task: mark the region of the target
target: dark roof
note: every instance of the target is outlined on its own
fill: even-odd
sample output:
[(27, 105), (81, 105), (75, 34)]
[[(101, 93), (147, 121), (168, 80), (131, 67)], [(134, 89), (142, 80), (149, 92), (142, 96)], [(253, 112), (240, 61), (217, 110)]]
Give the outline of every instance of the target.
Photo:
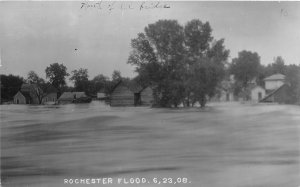
[(58, 100), (73, 100), (74, 98), (74, 96), (75, 94), (77, 99), (83, 97), (87, 97), (85, 93), (83, 92), (64, 92), (59, 98)]
[[(21, 89), (21, 91), (25, 92), (29, 92), (38, 88), (40, 89), (42, 88), (38, 87), (38, 85), (34, 84), (22, 84)], [(44, 91), (47, 93), (57, 93), (58, 91), (54, 86), (50, 85), (49, 85), (44, 89), (46, 90), (41, 89)]]
[(264, 80), (284, 80), (285, 79), (285, 75), (279, 74), (274, 74), (270, 76), (265, 78)]

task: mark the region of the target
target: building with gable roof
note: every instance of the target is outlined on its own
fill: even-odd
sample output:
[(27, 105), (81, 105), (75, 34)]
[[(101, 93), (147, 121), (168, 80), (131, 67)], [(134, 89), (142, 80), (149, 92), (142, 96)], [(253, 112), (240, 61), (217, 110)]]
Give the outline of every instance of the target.
[(112, 91), (110, 98), (110, 105), (113, 106), (148, 106), (152, 105), (154, 99), (153, 98), (153, 92), (152, 88), (148, 87), (143, 88), (140, 85), (133, 81), (129, 81), (127, 82), (123, 81), (119, 81)]
[(265, 78), (264, 80), (265, 82), (265, 88), (268, 94), (269, 93), (273, 91), (273, 90), (277, 89), (282, 86), (285, 82), (285, 75), (279, 74), (274, 74), (270, 76)]
[(14, 97), (14, 104), (44, 104), (49, 103), (49, 102), (53, 104), (56, 102), (57, 98), (57, 89), (50, 85), (45, 89), (47, 90), (43, 90), (35, 84), (22, 84), (21, 88)]
[(292, 103), (292, 99), (290, 94), (290, 86), (285, 80), (285, 76), (281, 74), (274, 74), (264, 79), (265, 83), (266, 95), (261, 101), (262, 102), (266, 102), (285, 103)]
[(58, 104), (62, 104), (79, 103), (87, 103), (91, 102), (91, 98), (86, 95), (85, 92), (65, 92), (59, 97), (58, 102)]

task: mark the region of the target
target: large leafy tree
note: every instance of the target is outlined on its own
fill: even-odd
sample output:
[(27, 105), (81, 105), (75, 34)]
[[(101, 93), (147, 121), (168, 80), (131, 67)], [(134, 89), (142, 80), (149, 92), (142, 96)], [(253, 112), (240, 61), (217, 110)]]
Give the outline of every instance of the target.
[(8, 101), (13, 100), (14, 95), (19, 91), (24, 81), (25, 80), (21, 77), (10, 74), (11, 75), (0, 75), (1, 97), (1, 103), (5, 101)]
[[(175, 106), (187, 100), (187, 104), (191, 99), (191, 95), (194, 95), (193, 100), (198, 101), (204, 101), (209, 95), (213, 95), (215, 85), (214, 80), (218, 81), (222, 74), (217, 73), (224, 70), (224, 63), (227, 59), (229, 51), (225, 50), (223, 44), (223, 40), (212, 42), (211, 29), (208, 22), (203, 23), (199, 20), (193, 20), (189, 22), (183, 27), (175, 20), (160, 20), (153, 24), (150, 24), (145, 28), (144, 33), (139, 33), (137, 37), (131, 41), (132, 50), (127, 63), (134, 65), (138, 74), (139, 79), (143, 85), (151, 85), (155, 87), (155, 96), (156, 104), (163, 106)], [(201, 68), (201, 76), (198, 75)], [(202, 102), (203, 107), (206, 102)]]
[(68, 75), (69, 77), (69, 73), (67, 73), (67, 67), (62, 64), (56, 63), (54, 63), (47, 67), (45, 71), (46, 73), (46, 77), (53, 86), (58, 89), (61, 94), (62, 91), (62, 89), (65, 85), (66, 87), (66, 80), (65, 80)]
[(160, 20), (153, 24), (149, 24), (145, 29), (145, 32), (138, 34), (138, 37), (132, 40), (131, 44), (133, 49), (129, 58), (128, 63), (135, 65), (137, 71), (141, 77), (144, 84), (156, 85), (155, 96), (157, 104), (164, 106), (178, 105), (182, 101), (183, 87), (182, 81), (183, 77), (181, 75), (184, 59), (184, 31), (182, 26), (175, 20)]
[(37, 73), (33, 71), (29, 71), (27, 75), (27, 82), (30, 84), (41, 84), (45, 83), (45, 80), (37, 75)]
[(212, 97), (215, 93), (218, 84), (224, 76), (225, 72), (225, 64), (229, 55), (229, 50), (226, 50), (224, 46), (224, 39), (218, 40), (214, 40), (211, 34), (212, 30), (208, 22), (203, 23), (199, 20), (192, 20), (186, 24), (185, 29), (185, 43), (187, 54), (186, 58), (187, 64), (187, 70), (186, 81), (187, 79), (186, 89), (187, 97), (190, 98), (193, 103), (197, 101), (200, 103), (201, 107), (204, 107), (206, 102), (207, 97)]

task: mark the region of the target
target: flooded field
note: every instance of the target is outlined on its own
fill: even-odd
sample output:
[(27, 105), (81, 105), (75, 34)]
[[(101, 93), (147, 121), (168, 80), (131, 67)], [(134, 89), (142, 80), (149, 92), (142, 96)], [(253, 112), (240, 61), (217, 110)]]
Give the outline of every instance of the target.
[[(155, 109), (143, 107), (111, 108), (99, 102), (93, 102), (88, 104), (49, 106), (1, 105), (1, 180), (2, 186), (120, 186), (166, 186), (211, 187), (279, 187), (287, 186), (294, 187), (300, 186), (300, 107), (289, 105), (256, 105), (232, 103), (228, 104), (211, 104), (204, 110), (194, 108), (188, 109)], [(106, 184), (102, 182), (95, 184), (69, 184), (74, 179), (99, 179), (112, 178), (114, 184)], [(119, 178), (144, 178), (148, 180), (145, 184), (117, 184)], [(174, 180), (169, 183), (162, 178), (170, 178)], [(161, 184), (155, 184), (156, 177)], [(66, 184), (66, 179), (73, 179)]]

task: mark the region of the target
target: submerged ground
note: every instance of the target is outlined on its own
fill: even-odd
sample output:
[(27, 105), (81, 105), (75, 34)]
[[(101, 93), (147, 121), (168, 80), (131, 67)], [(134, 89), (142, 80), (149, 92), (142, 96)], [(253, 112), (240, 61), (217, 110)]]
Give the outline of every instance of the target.
[[(143, 177), (149, 180), (146, 184), (132, 185), (118, 184), (114, 183), (109, 185), (99, 184), (94, 185), (72, 184), (76, 186), (163, 186), (224, 187), (280, 187), (287, 186), (296, 187), (300, 186), (300, 107), (289, 105), (256, 105), (232, 103), (209, 104), (206, 110), (194, 109), (156, 109), (135, 107), (123, 108), (111, 108), (99, 102), (88, 104), (53, 106), (33, 106), (1, 105), (1, 182), (3, 186), (73, 186), (64, 183), (64, 179), (89, 178), (101, 178), (112, 177), (115, 183), (117, 178)], [(176, 180), (183, 177), (188, 179), (188, 184), (153, 184), (152, 179), (170, 177)]]

